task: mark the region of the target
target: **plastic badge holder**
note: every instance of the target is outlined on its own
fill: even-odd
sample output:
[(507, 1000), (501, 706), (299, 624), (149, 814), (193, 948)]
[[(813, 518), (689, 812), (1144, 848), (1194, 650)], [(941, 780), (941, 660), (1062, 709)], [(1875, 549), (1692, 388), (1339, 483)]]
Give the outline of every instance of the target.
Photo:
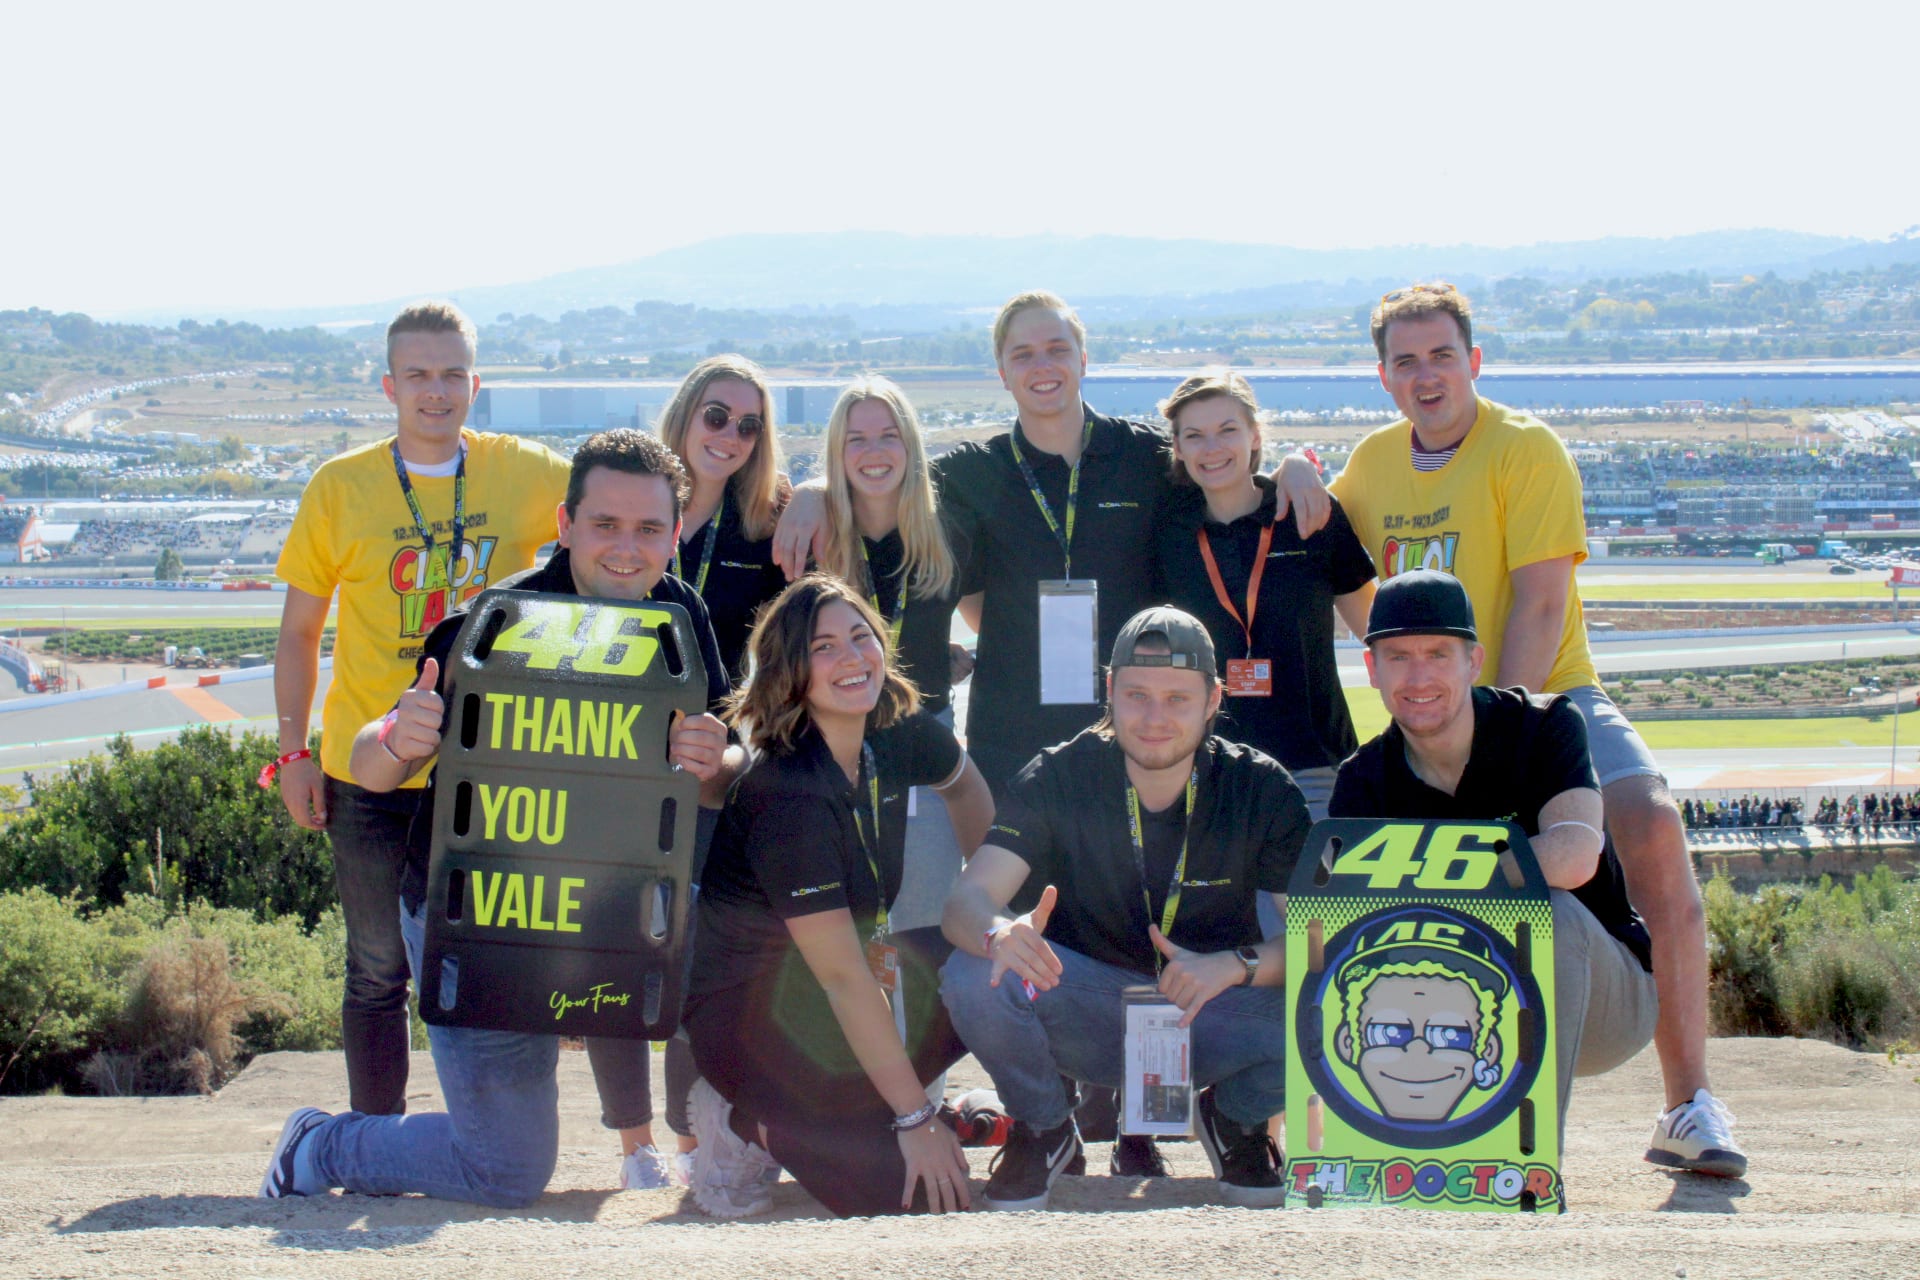
[(674, 604), (602, 600), (495, 589), (479, 596), (456, 640), (443, 683), (452, 712), (437, 764), (423, 972), (418, 978), (422, 1018), (432, 1024), (536, 1033), (662, 1039), (677, 1029), (682, 1005), (691, 862), (697, 822), (698, 780), (667, 763), (667, 736), (676, 714), (706, 711), (707, 677), (687, 612)]
[(1553, 1031), (1553, 926), (1548, 890), (1524, 833), (1511, 824), (1344, 819), (1315, 824), (1291, 880), (1286, 917), (1288, 1045), (1285, 1151), (1288, 1200), (1294, 1205), (1563, 1212)]

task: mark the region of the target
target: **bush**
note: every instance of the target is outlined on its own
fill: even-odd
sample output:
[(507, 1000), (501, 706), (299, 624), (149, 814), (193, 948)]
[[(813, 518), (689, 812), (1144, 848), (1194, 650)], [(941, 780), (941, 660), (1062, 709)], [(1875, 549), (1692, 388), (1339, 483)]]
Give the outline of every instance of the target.
[(118, 1013), (123, 1000), (122, 975), (139, 954), (139, 946), (114, 933), (94, 927), (81, 918), (74, 903), (37, 888), (14, 894), (0, 894), (0, 1087), (12, 1091), (39, 1089), (73, 1076), (82, 1060), (105, 1043), (107, 1023)]
[(125, 736), (111, 740), (107, 753), (67, 764), (63, 773), (49, 778), (28, 774), (31, 808), (0, 831), (0, 891), (38, 886), (100, 904), (114, 904), (131, 894), (150, 893), (174, 903), (203, 900), (217, 906), (241, 908), (263, 918), (292, 913), (311, 926), (334, 900), (330, 852), (324, 835), (293, 825), (276, 793), (256, 786), (257, 775), (277, 754), (275, 740), (259, 732), (235, 736), (210, 725), (183, 731), (175, 741), (137, 752)]
[(1817, 885), (1801, 889), (1773, 885), (1747, 897), (1736, 892), (1728, 881), (1717, 876), (1705, 890), (1711, 974), (1709, 996), (1714, 1031), (1721, 1034), (1792, 1034), (1824, 1038), (1859, 1049), (1905, 1040), (1920, 1029), (1920, 884), (1899, 881), (1884, 865), (1842, 887), (1824, 876)]
[(75, 899), (60, 899), (38, 888), (0, 895), (0, 1069), (0, 1087), (13, 1091), (82, 1083), (103, 1094), (196, 1091), (217, 1087), (255, 1052), (340, 1048), (339, 1009), (344, 979), (344, 925), (338, 908), (330, 909), (310, 931), (290, 916), (261, 922), (246, 911), (193, 904), (185, 913), (169, 916), (164, 902), (144, 895), (89, 915)]

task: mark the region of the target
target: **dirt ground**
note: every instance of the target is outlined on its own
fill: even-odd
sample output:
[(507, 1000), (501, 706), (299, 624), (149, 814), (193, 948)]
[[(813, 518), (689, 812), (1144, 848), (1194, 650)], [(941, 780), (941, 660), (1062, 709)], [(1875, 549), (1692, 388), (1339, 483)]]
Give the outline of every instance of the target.
[[(778, 1188), (772, 1217), (729, 1224), (702, 1218), (682, 1191), (615, 1193), (614, 1141), (600, 1126), (584, 1054), (563, 1054), (561, 1156), (551, 1190), (533, 1209), (517, 1214), (419, 1198), (328, 1197), (267, 1203), (254, 1194), (284, 1116), (295, 1104), (344, 1105), (344, 1072), (339, 1054), (264, 1056), (214, 1099), (0, 1099), (0, 1277), (479, 1275), (745, 1277), (944, 1276), (1024, 1280), (1125, 1276), (1366, 1276), (1739, 1277), (1920, 1275), (1920, 1064), (1801, 1040), (1716, 1040), (1709, 1051), (1716, 1086), (1741, 1118), (1736, 1131), (1753, 1160), (1746, 1182), (1668, 1173), (1640, 1160), (1658, 1098), (1658, 1070), (1651, 1050), (1606, 1077), (1579, 1082), (1572, 1102), (1564, 1173), (1572, 1212), (1558, 1217), (1401, 1211), (1239, 1210), (1213, 1204), (1214, 1186), (1195, 1143), (1170, 1146), (1176, 1177), (1160, 1182), (1095, 1176), (1061, 1181), (1048, 1214), (832, 1221), (790, 1180)], [(410, 1109), (436, 1105), (430, 1059), (416, 1055)], [(970, 1060), (953, 1074), (957, 1086), (981, 1082)], [(978, 1197), (989, 1153), (973, 1152)], [(1107, 1149), (1093, 1147), (1089, 1168), (1105, 1169)]]

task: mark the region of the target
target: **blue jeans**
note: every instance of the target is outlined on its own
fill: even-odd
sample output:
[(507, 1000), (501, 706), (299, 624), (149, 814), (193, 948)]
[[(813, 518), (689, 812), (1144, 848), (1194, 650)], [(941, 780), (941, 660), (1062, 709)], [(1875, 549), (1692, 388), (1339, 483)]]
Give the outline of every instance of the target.
[[(319, 1126), (307, 1138), (315, 1172), (329, 1186), (373, 1194), (414, 1193), (505, 1208), (525, 1208), (541, 1196), (556, 1167), (559, 1125), (556, 1073), (558, 1042), (557, 1036), (431, 1026), (428, 1033), (447, 1112), (403, 1116), (372, 1116), (354, 1112), (338, 1115)], [(424, 944), (424, 915), (400, 906), (400, 927), (410, 962), (417, 972)]]
[[(1028, 1001), (1017, 975), (1007, 975), (998, 988), (989, 986), (990, 961), (956, 949), (941, 971), (941, 993), (956, 1031), (993, 1080), (1004, 1106), (1013, 1118), (1045, 1131), (1065, 1122), (1072, 1108), (1061, 1076), (1115, 1088), (1122, 1083), (1124, 1064), (1123, 987), (1154, 984), (1154, 977), (1097, 961), (1056, 945), (1052, 948), (1064, 967), (1059, 986)], [(1191, 1025), (1193, 1076), (1198, 1087), (1214, 1086), (1217, 1108), (1232, 1121), (1247, 1126), (1261, 1125), (1284, 1108), (1286, 1024), (1283, 987), (1230, 988), (1207, 1003)]]
[(346, 925), (346, 973), (342, 1011), (342, 1032), (351, 1104), (357, 1112), (374, 1115), (403, 1113), (411, 1044), (408, 1009), (408, 959), (394, 911), (404, 864), (409, 828), (419, 811), (422, 792), (412, 788), (377, 794), (327, 774), (322, 776), (336, 886)]

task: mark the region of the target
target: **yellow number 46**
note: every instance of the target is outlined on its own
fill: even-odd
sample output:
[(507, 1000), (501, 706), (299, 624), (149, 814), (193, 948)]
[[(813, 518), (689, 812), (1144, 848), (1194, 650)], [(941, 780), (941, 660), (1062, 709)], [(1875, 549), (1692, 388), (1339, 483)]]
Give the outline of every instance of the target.
[(1426, 828), (1416, 824), (1387, 824), (1339, 855), (1331, 869), (1333, 875), (1365, 876), (1370, 890), (1399, 890), (1411, 876), (1413, 889), (1433, 891), (1476, 891), (1488, 886), (1500, 860), (1496, 842), (1504, 841), (1507, 832), (1500, 826), (1450, 824), (1436, 827), (1421, 849)]
[(571, 669), (577, 672), (637, 676), (647, 671), (660, 645), (654, 629), (671, 621), (671, 615), (661, 609), (625, 609), (555, 600), (526, 606), (521, 617), (495, 640), (493, 650), (525, 654), (530, 670), (556, 670), (563, 659), (571, 659)]

